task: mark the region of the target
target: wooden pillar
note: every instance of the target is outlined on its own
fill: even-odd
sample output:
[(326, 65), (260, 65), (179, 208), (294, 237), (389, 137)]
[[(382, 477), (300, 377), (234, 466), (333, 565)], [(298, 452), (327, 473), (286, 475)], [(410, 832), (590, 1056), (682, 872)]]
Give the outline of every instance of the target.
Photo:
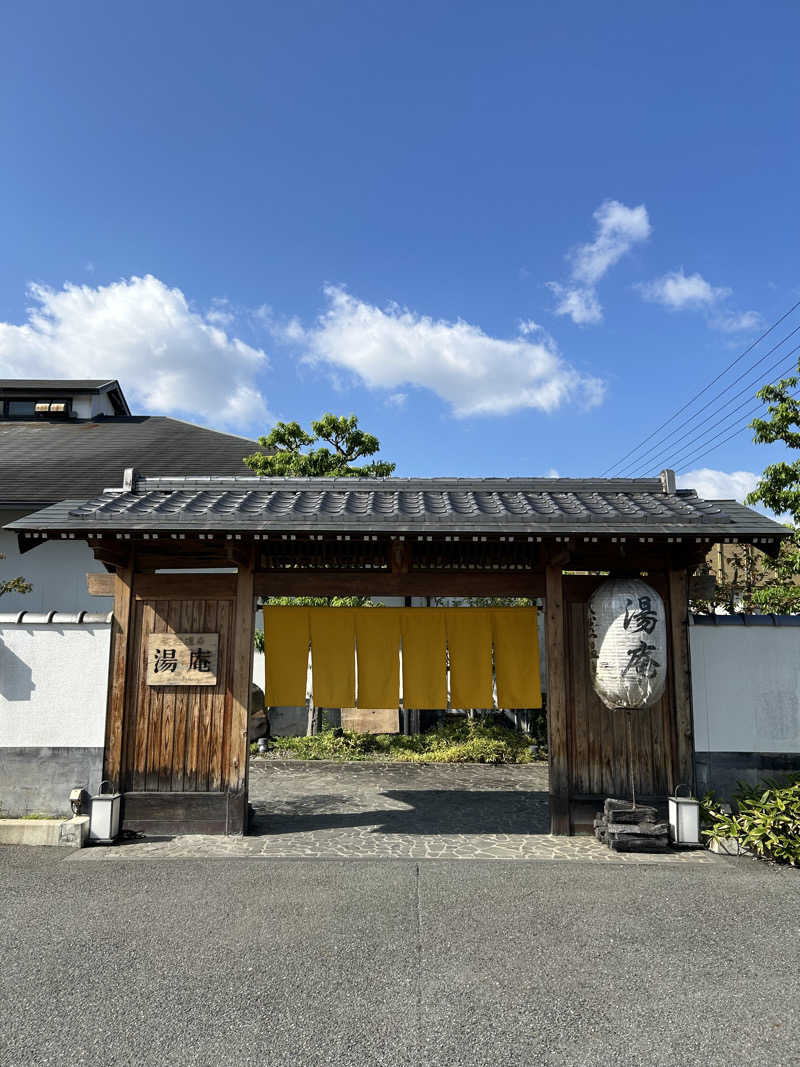
[(669, 569), (668, 574), (668, 586), (673, 664), (675, 722), (677, 748), (676, 755), (678, 781), (689, 785), (694, 792), (695, 780), (693, 718), (691, 692), (691, 673), (688, 626), (688, 571), (684, 569)]
[(118, 789), (122, 788), (122, 754), (128, 654), (130, 640), (133, 585), (133, 554), (127, 566), (117, 566), (116, 574), (112, 575), (114, 601), (111, 637), (103, 777)]
[(228, 833), (244, 833), (247, 828), (247, 795), (249, 760), (249, 711), (254, 649), (253, 643), (255, 607), (254, 592), (254, 568), (252, 559), (248, 565), (240, 564), (237, 575), (233, 627), (233, 667), (231, 680), (232, 698), (231, 725), (228, 776)]
[(545, 624), (547, 647), (547, 675), (548, 743), (550, 767), (550, 812), (551, 834), (570, 835), (570, 809), (567, 722), (566, 647), (565, 607), (562, 566), (551, 564), (546, 567)]

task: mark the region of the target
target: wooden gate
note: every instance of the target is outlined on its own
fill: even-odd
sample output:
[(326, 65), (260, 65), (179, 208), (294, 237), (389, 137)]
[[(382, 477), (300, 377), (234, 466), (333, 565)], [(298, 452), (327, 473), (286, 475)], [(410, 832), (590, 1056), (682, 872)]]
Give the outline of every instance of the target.
[[(123, 795), (123, 828), (141, 832), (241, 832), (245, 828), (248, 750), (247, 721), (252, 663), (253, 598), (251, 572), (238, 575), (133, 575), (126, 632), (114, 633), (113, 667), (122, 649), (128, 654), (121, 685), (111, 686), (106, 777), (118, 782)], [(218, 636), (215, 685), (148, 685), (148, 637), (161, 634), (201, 634)], [(114, 774), (114, 752), (119, 753), (118, 774)], [(119, 720), (119, 737), (114, 732)]]

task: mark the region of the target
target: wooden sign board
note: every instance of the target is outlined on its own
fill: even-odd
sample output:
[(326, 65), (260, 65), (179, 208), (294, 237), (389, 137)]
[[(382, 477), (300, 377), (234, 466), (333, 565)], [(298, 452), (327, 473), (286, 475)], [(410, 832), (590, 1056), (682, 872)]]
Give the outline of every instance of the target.
[(152, 633), (147, 637), (147, 666), (146, 681), (149, 686), (214, 686), (217, 681), (218, 651), (219, 637), (218, 633), (190, 634)]
[(399, 712), (398, 708), (390, 709), (369, 709), (341, 708), (341, 723), (342, 729), (361, 733), (372, 733), (379, 734), (399, 732)]

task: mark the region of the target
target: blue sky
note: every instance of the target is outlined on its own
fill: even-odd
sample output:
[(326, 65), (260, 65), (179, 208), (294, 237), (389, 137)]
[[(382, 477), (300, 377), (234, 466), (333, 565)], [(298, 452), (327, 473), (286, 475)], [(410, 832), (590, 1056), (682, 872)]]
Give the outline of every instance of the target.
[[(117, 376), (137, 410), (172, 414), (254, 436), (278, 418), (306, 421), (326, 410), (357, 413), (404, 475), (600, 475), (680, 407), (797, 300), (798, 84), (796, 58), (800, 11), (795, 3), (672, 5), (572, 3), (285, 3), (43, 4), (34, 1), (6, 9), (0, 55), (0, 121), (5, 149), (1, 172), (0, 375)], [(741, 491), (782, 448), (752, 445), (748, 432), (695, 461), (679, 453), (697, 421), (630, 472), (709, 469), (694, 481), (722, 496)], [(714, 389), (697, 408), (712, 422)], [(764, 342), (736, 368), (744, 371), (766, 348)], [(800, 309), (770, 341), (800, 322)]]

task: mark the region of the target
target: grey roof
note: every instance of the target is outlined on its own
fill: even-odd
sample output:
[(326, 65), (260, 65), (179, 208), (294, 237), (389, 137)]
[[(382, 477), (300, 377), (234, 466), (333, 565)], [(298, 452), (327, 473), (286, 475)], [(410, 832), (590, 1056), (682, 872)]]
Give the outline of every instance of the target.
[(122, 484), (122, 470), (131, 466), (143, 474), (191, 475), (212, 472), (218, 475), (245, 475), (250, 471), (241, 460), (244, 455), (263, 450), (255, 441), (162, 416), (109, 416), (87, 420), (0, 421), (0, 507), (40, 508), (68, 497), (86, 500), (108, 487)]
[(7, 391), (20, 392), (46, 390), (54, 390), (78, 392), (96, 394), (120, 387), (118, 381), (113, 379), (16, 379), (0, 379), (0, 393)]
[(418, 532), (553, 533), (587, 532), (614, 534), (696, 534), (717, 539), (762, 537), (772, 539), (788, 533), (781, 525), (733, 501), (702, 501), (693, 490), (665, 491), (659, 479), (331, 479), (227, 477), (138, 478), (131, 491), (115, 490), (87, 500), (68, 500), (10, 525), (9, 529), (37, 531), (230, 531), (253, 532), (327, 531)]

